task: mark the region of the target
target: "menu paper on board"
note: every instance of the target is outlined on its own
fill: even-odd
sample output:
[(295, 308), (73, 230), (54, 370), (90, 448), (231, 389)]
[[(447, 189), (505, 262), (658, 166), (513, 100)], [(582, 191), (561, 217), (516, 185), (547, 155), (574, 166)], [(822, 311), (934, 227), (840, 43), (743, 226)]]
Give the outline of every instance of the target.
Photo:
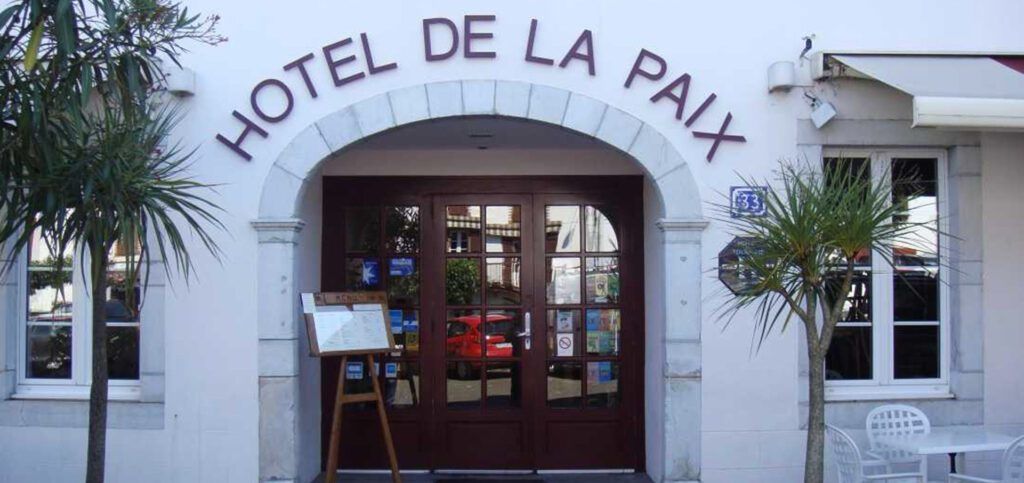
[(383, 313), (378, 305), (374, 304), (375, 310), (360, 310), (358, 306), (352, 311), (322, 312), (316, 312), (312, 314), (315, 327), (318, 347), (320, 352), (358, 351), (374, 349), (388, 349), (390, 344)]

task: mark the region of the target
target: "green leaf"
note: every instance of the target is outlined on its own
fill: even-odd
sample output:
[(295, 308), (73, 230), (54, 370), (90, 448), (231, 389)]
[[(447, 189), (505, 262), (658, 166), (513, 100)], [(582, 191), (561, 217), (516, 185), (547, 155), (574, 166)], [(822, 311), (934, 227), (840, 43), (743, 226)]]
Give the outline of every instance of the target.
[(20, 5), (15, 5), (6, 9), (2, 12), (0, 12), (0, 27), (5, 27), (10, 20), (21, 7)]
[(29, 71), (32, 71), (36, 65), (44, 29), (44, 23), (41, 19), (33, 30), (26, 48), (24, 63), (25, 69)]

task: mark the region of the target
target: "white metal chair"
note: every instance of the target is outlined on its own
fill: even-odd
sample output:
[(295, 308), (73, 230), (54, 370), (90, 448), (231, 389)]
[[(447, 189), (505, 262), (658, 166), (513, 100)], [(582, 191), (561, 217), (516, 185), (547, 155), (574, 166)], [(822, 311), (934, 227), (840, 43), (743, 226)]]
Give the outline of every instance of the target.
[(852, 438), (845, 432), (831, 425), (825, 425), (829, 444), (837, 471), (839, 483), (859, 483), (890, 480), (915, 481), (922, 483), (926, 483), (926, 475), (921, 472), (887, 473), (868, 474), (864, 472), (865, 467), (887, 467), (886, 463), (880, 460), (866, 461), (862, 458), (861, 452)]
[(1024, 435), (1014, 440), (1002, 456), (1002, 479), (998, 480), (970, 476), (962, 474), (950, 474), (948, 482), (994, 483), (1024, 483)]
[(866, 431), (868, 436), (870, 456), (886, 462), (891, 472), (893, 465), (917, 465), (918, 471), (927, 476), (927, 458), (913, 453), (888, 447), (878, 441), (881, 437), (904, 436), (918, 434), (928, 434), (931, 430), (929, 419), (920, 409), (905, 405), (883, 405), (873, 409), (866, 418)]

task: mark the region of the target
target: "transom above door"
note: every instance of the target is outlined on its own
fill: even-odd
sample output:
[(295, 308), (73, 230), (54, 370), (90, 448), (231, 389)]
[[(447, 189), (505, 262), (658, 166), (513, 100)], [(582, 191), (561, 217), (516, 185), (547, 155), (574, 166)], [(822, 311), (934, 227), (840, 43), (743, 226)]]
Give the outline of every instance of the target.
[[(642, 469), (642, 394), (643, 332), (641, 228), (642, 200), (640, 177), (556, 178), (324, 178), (322, 290), (385, 290), (389, 295), (392, 330), (400, 350), (384, 358), (378, 367), (337, 367), (337, 360), (323, 360), (322, 395), (333, 394), (338, 370), (346, 370), (346, 390), (363, 391), (376, 376), (383, 382), (400, 464), (405, 468), (486, 470), (581, 469)], [(373, 412), (346, 408), (341, 459), (343, 468), (384, 468), (383, 452)], [(323, 409), (328, 415), (333, 402), (325, 395)]]

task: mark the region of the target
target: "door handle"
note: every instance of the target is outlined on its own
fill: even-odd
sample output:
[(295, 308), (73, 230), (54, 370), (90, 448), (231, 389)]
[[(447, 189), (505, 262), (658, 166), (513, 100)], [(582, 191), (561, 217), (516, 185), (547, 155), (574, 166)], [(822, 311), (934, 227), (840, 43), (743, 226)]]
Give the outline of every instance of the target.
[(524, 331), (517, 333), (517, 336), (524, 339), (524, 345), (526, 350), (529, 350), (531, 347), (532, 333), (531, 313), (528, 311), (524, 313)]

